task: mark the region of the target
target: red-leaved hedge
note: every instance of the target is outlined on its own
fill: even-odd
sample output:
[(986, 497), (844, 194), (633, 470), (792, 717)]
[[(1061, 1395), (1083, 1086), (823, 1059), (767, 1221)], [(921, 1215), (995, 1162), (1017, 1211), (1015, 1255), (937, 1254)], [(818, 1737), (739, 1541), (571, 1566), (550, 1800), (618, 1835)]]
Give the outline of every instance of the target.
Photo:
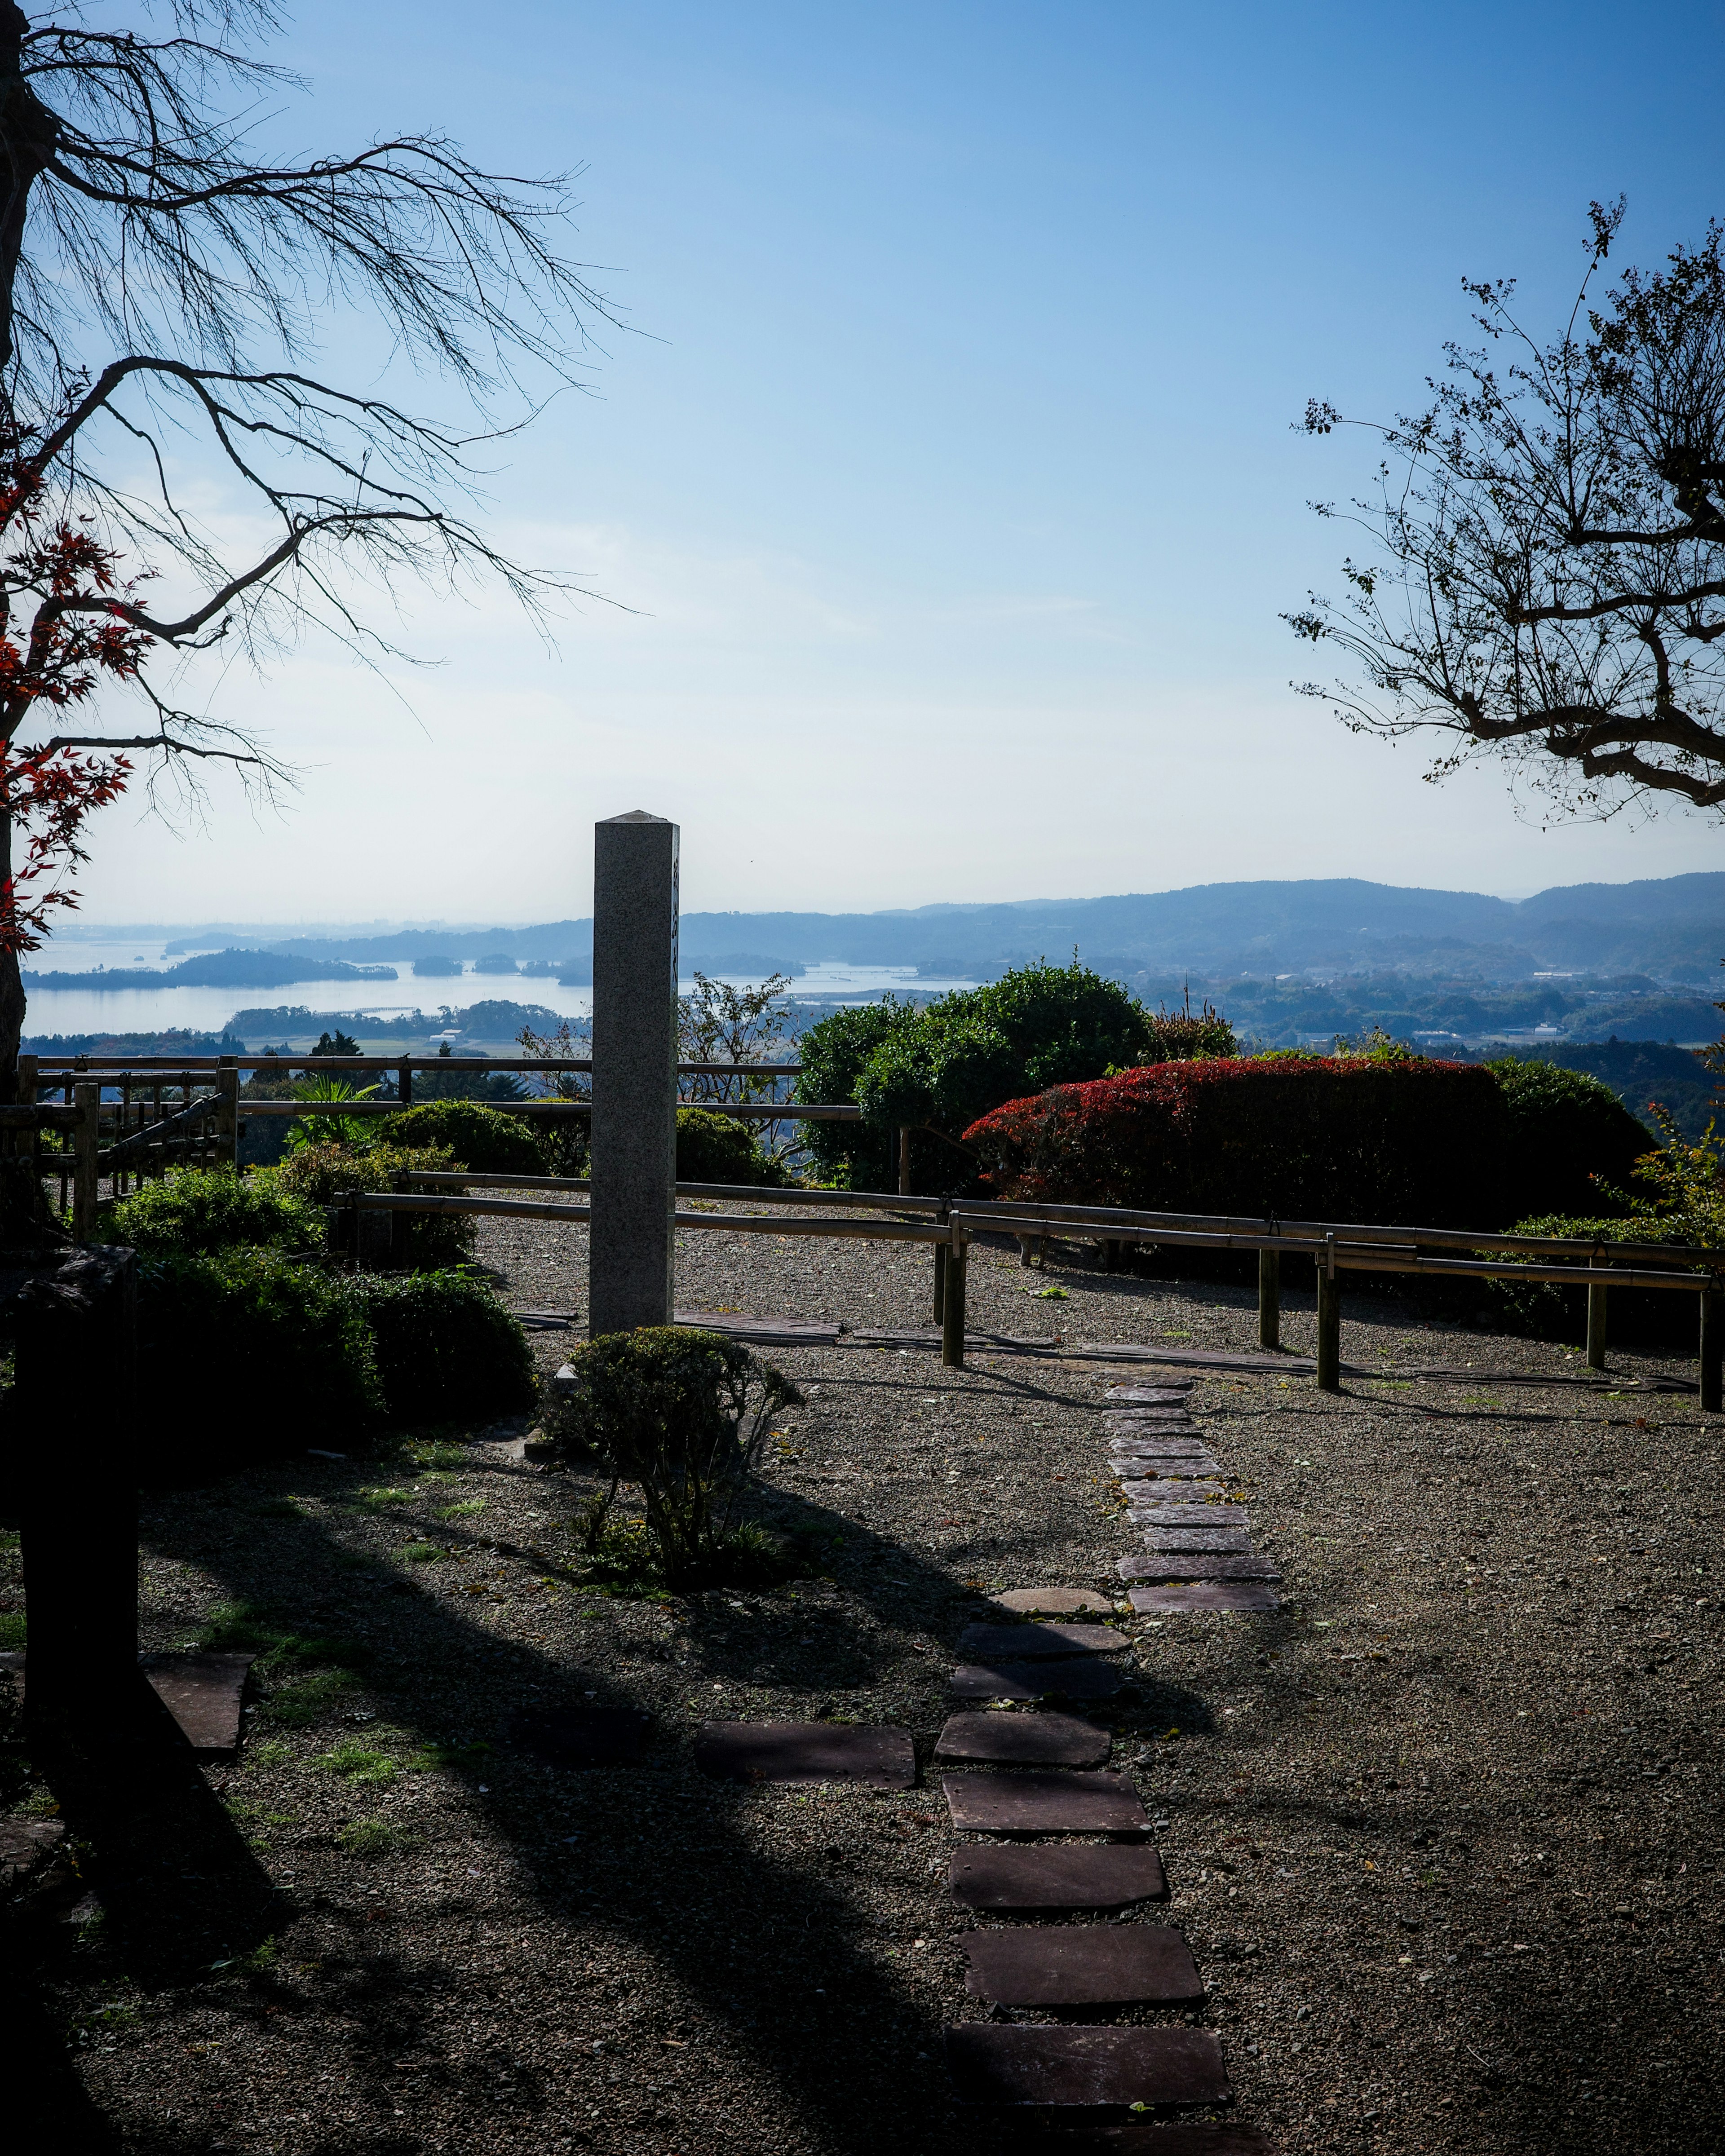
[(1183, 1211), (1491, 1229), (1503, 1183), (1506, 1115), (1501, 1087), (1486, 1068), (1436, 1060), (1307, 1057), (1260, 1060), (1234, 1058), (1160, 1064), (1008, 1102), (969, 1127), (964, 1139), (981, 1153), (987, 1178), (1001, 1197)]

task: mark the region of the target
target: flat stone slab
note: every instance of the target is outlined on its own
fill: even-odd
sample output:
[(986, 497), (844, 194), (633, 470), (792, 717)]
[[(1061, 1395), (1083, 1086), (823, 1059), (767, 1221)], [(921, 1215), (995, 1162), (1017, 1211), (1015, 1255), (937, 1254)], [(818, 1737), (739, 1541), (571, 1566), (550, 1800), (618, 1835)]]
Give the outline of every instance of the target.
[(947, 2031), (947, 2061), (956, 2094), (961, 2102), (982, 2105), (1110, 2107), (1195, 2106), (1226, 2102), (1231, 2094), (1218, 2040), (1208, 2031), (1183, 2027), (1104, 2028), (977, 2025), (963, 2025)]
[(1117, 1568), (1123, 1580), (1156, 1583), (1201, 1580), (1281, 1580), (1282, 1574), (1274, 1560), (1260, 1553), (1194, 1552), (1144, 1558), (1127, 1558), (1117, 1561)]
[(964, 1699), (1003, 1699), (1030, 1701), (1055, 1696), (1073, 1699), (1101, 1699), (1112, 1697), (1126, 1682), (1126, 1676), (1117, 1665), (1089, 1656), (961, 1666), (952, 1671), (947, 1687), (953, 1697)]
[(25, 1884), (33, 1872), (46, 1867), (59, 1852), (66, 1831), (64, 1821), (37, 1820), (11, 1815), (0, 1817), (0, 1896)]
[(1145, 1845), (1058, 1845), (1044, 1847), (982, 1845), (960, 1847), (950, 1860), (947, 1884), (956, 1901), (968, 1907), (1002, 1910), (1114, 1909), (1167, 1897), (1167, 1883), (1159, 1852)]
[(1220, 1476), (1208, 1478), (1121, 1474), (1118, 1477), (1122, 1493), (1130, 1505), (1205, 1502), (1212, 1487), (1218, 1502), (1225, 1498), (1225, 1489)]
[(1147, 1429), (1109, 1438), (1108, 1452), (1111, 1457), (1143, 1455), (1173, 1456), (1189, 1456), (1212, 1450), (1210, 1438), (1194, 1430), (1160, 1430)]
[(1205, 1479), (1224, 1479), (1219, 1462), (1206, 1451), (1182, 1455), (1161, 1453), (1116, 1453), (1111, 1455), (1107, 1464), (1116, 1477), (1122, 1481), (1159, 1478), (1183, 1480)]
[(1203, 1528), (1160, 1525), (1148, 1528), (1142, 1537), (1147, 1549), (1156, 1553), (1206, 1552), (1219, 1553), (1246, 1553), (1250, 1550), (1250, 1532), (1244, 1526)]
[(764, 1346), (837, 1346), (841, 1327), (836, 1323), (783, 1317), (758, 1317), (734, 1312), (716, 1312), (679, 1310), (672, 1321), (676, 1327), (706, 1330), (749, 1344)]
[(244, 1695), (253, 1653), (162, 1652), (141, 1655), (139, 1666), (199, 1758), (234, 1758), (239, 1749)]
[(1209, 1580), (1183, 1585), (1167, 1585), (1132, 1589), (1128, 1598), (1141, 1615), (1204, 1612), (1268, 1613), (1281, 1607), (1281, 1598), (1270, 1585), (1248, 1583)]
[(1186, 1502), (1170, 1502), (1135, 1507), (1131, 1514), (1134, 1524), (1143, 1526), (1196, 1527), (1216, 1521), (1218, 1512), (1225, 1507), (1230, 1524), (1242, 1529), (1249, 1528), (1250, 1522), (1245, 1508), (1219, 1498), (1215, 1505)]
[(752, 1782), (854, 1782), (880, 1788), (907, 1789), (916, 1785), (916, 1772), (913, 1738), (908, 1731), (894, 1727), (782, 1722), (706, 1722), (696, 1734), (695, 1763), (703, 1772), (717, 1778)]
[(1155, 1386), (1110, 1386), (1103, 1397), (1110, 1403), (1145, 1404), (1187, 1401), (1195, 1385), (1196, 1380), (1177, 1380)]
[(933, 1756), (937, 1764), (969, 1763), (1084, 1768), (1101, 1765), (1108, 1757), (1112, 1738), (1109, 1731), (1079, 1718), (1058, 1713), (959, 1712), (948, 1717), (939, 1735)]
[(518, 1713), (510, 1728), (511, 1742), (549, 1764), (566, 1768), (583, 1769), (634, 1763), (638, 1760), (651, 1722), (649, 1716), (635, 1709), (593, 1709), (579, 1711)]
[(1112, 1626), (1080, 1623), (1032, 1623), (1021, 1625), (972, 1625), (962, 1631), (957, 1645), (958, 1653), (980, 1660), (999, 1659), (1019, 1661), (1124, 1651), (1131, 1642)]
[(1144, 1832), (1148, 1830), (1148, 1817), (1132, 1782), (1114, 1772), (1047, 1773), (1032, 1771), (1017, 1774), (959, 1774), (943, 1777), (942, 1785), (954, 1830), (993, 1833)]
[(1205, 1988), (1184, 1937), (1170, 1925), (1045, 1926), (973, 1932), (961, 1940), (967, 1956), (966, 1987), (970, 1994), (1004, 2006), (1064, 2006), (1133, 2004), (1183, 2005), (1203, 1999)]
[(1108, 1596), (1090, 1590), (1062, 1587), (1008, 1590), (989, 1599), (994, 1607), (1016, 1613), (1061, 1616), (1111, 1615), (1114, 1606)]

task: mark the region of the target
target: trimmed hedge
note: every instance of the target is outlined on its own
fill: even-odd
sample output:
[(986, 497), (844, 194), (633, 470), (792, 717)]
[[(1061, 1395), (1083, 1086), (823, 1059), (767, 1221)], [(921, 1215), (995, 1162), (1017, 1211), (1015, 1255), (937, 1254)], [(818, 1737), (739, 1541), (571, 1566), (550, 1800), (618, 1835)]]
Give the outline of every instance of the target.
[(782, 1170), (763, 1151), (748, 1125), (742, 1120), (701, 1108), (684, 1106), (676, 1110), (675, 1178), (680, 1182), (757, 1185), (781, 1184), (784, 1179)]
[(210, 1255), (183, 1255), (145, 1259), (139, 1265), (138, 1314), (140, 1466), (145, 1475), (234, 1469), (326, 1440), (344, 1450), (355, 1434), (377, 1422), (386, 1405), (364, 1311), (342, 1277), (266, 1250), (236, 1248)]
[(405, 1276), (358, 1276), (350, 1284), (358, 1306), (369, 1326), (386, 1410), (391, 1421), (412, 1424), (502, 1415), (532, 1408), (538, 1394), (532, 1354), (520, 1322), (485, 1283), (454, 1272), (422, 1272)]
[(1501, 1188), (1507, 1122), (1502, 1088), (1486, 1069), (1425, 1059), (1334, 1058), (1219, 1059), (1158, 1065), (1009, 1102), (969, 1127), (963, 1137), (987, 1162), (987, 1178), (999, 1195), (1179, 1211), (1438, 1225), (1489, 1225), (1504, 1215), (1491, 1194)]
[(520, 1118), (470, 1100), (448, 1099), (413, 1106), (381, 1121), (380, 1140), (386, 1144), (408, 1149), (431, 1147), (448, 1150), (455, 1166), (478, 1173), (542, 1175), (550, 1173), (539, 1136)]
[(132, 1247), (142, 1256), (208, 1255), (242, 1245), (300, 1250), (321, 1249), (326, 1240), (326, 1219), (320, 1207), (270, 1178), (239, 1177), (225, 1169), (173, 1171), (116, 1202), (108, 1211), (102, 1240)]

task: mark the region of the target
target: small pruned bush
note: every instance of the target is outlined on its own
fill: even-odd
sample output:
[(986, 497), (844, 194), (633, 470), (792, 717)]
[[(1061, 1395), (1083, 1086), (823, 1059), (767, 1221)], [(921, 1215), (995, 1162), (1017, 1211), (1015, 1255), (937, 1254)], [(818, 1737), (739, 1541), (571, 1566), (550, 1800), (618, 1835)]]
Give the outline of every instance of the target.
[[(678, 1327), (650, 1327), (603, 1336), (575, 1353), (572, 1382), (556, 1440), (568, 1455), (596, 1454), (613, 1476), (613, 1494), (624, 1481), (639, 1486), (646, 1527), (665, 1584), (682, 1589), (721, 1584), (739, 1560), (759, 1565), (758, 1536), (744, 1537), (735, 1518), (773, 1416), (802, 1399), (789, 1380), (741, 1345), (717, 1335)], [(608, 1540), (603, 1507), (591, 1509), (587, 1531), (596, 1554)]]
[(523, 1119), (469, 1100), (445, 1098), (409, 1107), (382, 1121), (380, 1136), (382, 1143), (410, 1150), (436, 1148), (448, 1152), (454, 1166), (477, 1173), (536, 1175), (551, 1173), (540, 1138)]
[(783, 1168), (767, 1154), (744, 1120), (699, 1107), (682, 1106), (676, 1111), (675, 1175), (677, 1182), (755, 1186), (782, 1184), (785, 1178)]
[(484, 1282), (456, 1272), (441, 1271), (398, 1276), (360, 1276), (352, 1283), (353, 1296), (369, 1327), (382, 1391), (390, 1420), (412, 1424), (497, 1416), (530, 1409), (537, 1397), (531, 1352), (519, 1322)]
[(370, 1330), (347, 1282), (316, 1265), (293, 1262), (277, 1251), (243, 1247), (208, 1255), (154, 1257), (139, 1264), (138, 1340), (141, 1469), (146, 1476), (239, 1467), (362, 1430), (377, 1421), (384, 1405)]
[(228, 1170), (187, 1169), (172, 1173), (139, 1188), (111, 1205), (104, 1230), (105, 1240), (135, 1248), (142, 1256), (207, 1255), (242, 1245), (301, 1250), (321, 1249), (326, 1239), (326, 1219), (319, 1207), (268, 1175), (238, 1176)]
[[(294, 1195), (330, 1209), (366, 1192), (411, 1192), (424, 1188), (413, 1178), (429, 1172), (449, 1170), (454, 1156), (444, 1147), (402, 1147), (382, 1142), (362, 1149), (339, 1141), (302, 1147), (275, 1172), (279, 1184)], [(393, 1222), (393, 1262), (402, 1269), (434, 1270), (458, 1264), (472, 1248), (475, 1233), (470, 1215), (451, 1214), (396, 1214)]]

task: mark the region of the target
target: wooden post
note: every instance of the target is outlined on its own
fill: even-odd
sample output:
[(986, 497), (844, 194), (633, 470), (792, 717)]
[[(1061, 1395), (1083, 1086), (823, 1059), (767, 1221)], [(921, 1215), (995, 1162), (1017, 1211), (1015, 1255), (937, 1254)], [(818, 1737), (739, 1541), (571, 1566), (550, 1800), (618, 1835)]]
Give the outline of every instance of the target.
[(945, 1287), (949, 1246), (945, 1243), (936, 1243), (933, 1248), (932, 1323), (940, 1327), (943, 1322)]
[(964, 1366), (966, 1313), (966, 1280), (968, 1240), (961, 1235), (953, 1239), (948, 1247), (948, 1256), (944, 1275), (942, 1318), (942, 1359), (943, 1366), (962, 1369)]
[(354, 1245), (356, 1268), (361, 1270), (377, 1270), (388, 1266), (393, 1252), (393, 1213), (386, 1209), (357, 1206)]
[(907, 1127), (901, 1127), (898, 1132), (898, 1144), (897, 1190), (900, 1194), (910, 1194), (911, 1191), (911, 1129)]
[(138, 1568), (135, 1392), (136, 1263), (129, 1249), (98, 1248), (78, 1252), (23, 1288), (18, 1335), (16, 1428), (32, 1435), (15, 1451), (23, 1558), (29, 1589), (27, 1722), (41, 1731), (62, 1730), (72, 1722), (95, 1737), (112, 1736), (116, 1714), (137, 1683), (136, 1594)]
[(220, 1058), (215, 1080), (218, 1106), (216, 1120), (218, 1158), (235, 1175), (239, 1173), (239, 1077), (237, 1057), (223, 1056)]
[(412, 1106), (412, 1066), (410, 1061), (403, 1060), (399, 1068), (398, 1084), (398, 1096), (402, 1107)]
[(1317, 1388), (1332, 1393), (1340, 1392), (1340, 1306), (1339, 1283), (1334, 1265), (1334, 1236), (1332, 1232), (1326, 1234), (1324, 1251), (1318, 1260), (1317, 1301)]
[(1606, 1368), (1608, 1288), (1602, 1283), (1590, 1283), (1587, 1290), (1585, 1366), (1591, 1369), (1603, 1371)]
[(74, 1104), (80, 1112), (80, 1121), (73, 1134), (75, 1155), (72, 1194), (72, 1230), (74, 1241), (84, 1245), (94, 1241), (99, 1178), (100, 1083), (81, 1082), (73, 1086)]
[(1717, 1414), (1725, 1410), (1725, 1323), (1722, 1323), (1719, 1290), (1708, 1288), (1699, 1294), (1699, 1378), (1700, 1404), (1702, 1413)]
[(1260, 1250), (1258, 1270), (1258, 1335), (1260, 1348), (1274, 1351), (1280, 1348), (1280, 1253), (1272, 1250)]

